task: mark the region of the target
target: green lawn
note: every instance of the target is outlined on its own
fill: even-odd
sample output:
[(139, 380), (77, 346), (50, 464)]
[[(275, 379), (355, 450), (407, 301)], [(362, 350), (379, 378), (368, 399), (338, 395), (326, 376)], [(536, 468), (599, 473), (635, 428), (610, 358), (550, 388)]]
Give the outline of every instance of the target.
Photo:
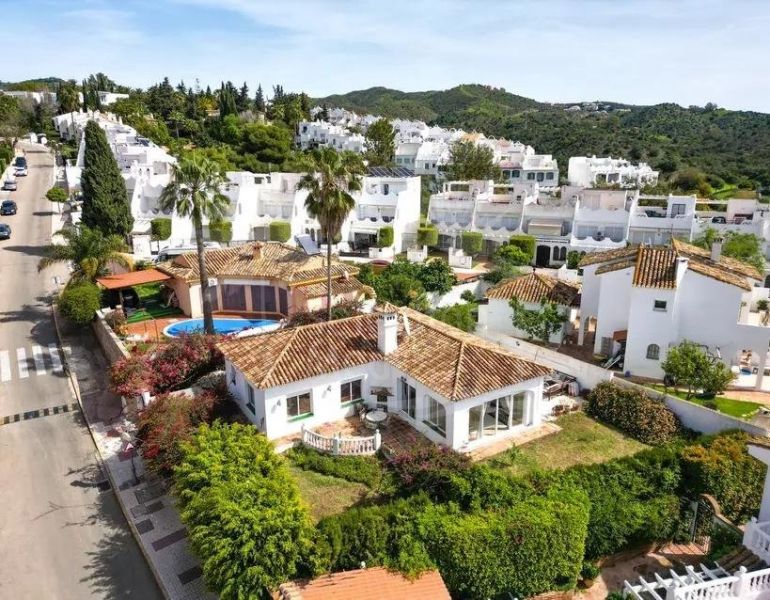
[[(699, 405), (714, 409), (724, 414), (738, 418), (744, 419), (753, 416), (759, 409), (762, 405), (755, 402), (734, 399), (721, 396), (717, 396), (712, 400), (708, 400), (692, 396), (689, 401)], [(664, 386), (659, 384), (648, 384), (648, 386), (660, 392), (664, 392), (682, 399), (686, 400), (686, 392), (671, 388), (664, 388)]]
[(559, 418), (556, 422), (562, 429), (557, 433), (538, 439), (489, 459), (489, 463), (507, 470), (516, 475), (524, 475), (540, 469), (562, 469), (578, 464), (593, 464), (633, 454), (647, 447), (647, 446), (626, 436), (617, 430), (596, 421), (582, 413), (573, 413)]
[(291, 466), (290, 469), (298, 484), (302, 498), (310, 507), (312, 518), (317, 521), (327, 516), (340, 513), (371, 494), (371, 490), (365, 485), (318, 473), (304, 470)]
[(134, 286), (140, 300), (141, 307), (127, 318), (127, 323), (134, 323), (144, 321), (150, 319), (167, 317), (184, 314), (180, 309), (172, 306), (166, 306), (161, 303), (160, 288), (160, 283), (148, 283)]

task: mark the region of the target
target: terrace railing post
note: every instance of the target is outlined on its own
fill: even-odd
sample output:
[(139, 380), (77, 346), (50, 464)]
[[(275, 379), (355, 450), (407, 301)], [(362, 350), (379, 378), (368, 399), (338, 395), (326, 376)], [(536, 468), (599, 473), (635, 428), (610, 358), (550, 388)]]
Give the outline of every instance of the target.
[(374, 449), (376, 453), (379, 449), (381, 445), (381, 434), (379, 428), (375, 430), (374, 439)]
[(341, 441), (341, 435), (342, 434), (338, 433), (334, 436), (333, 441), (333, 454), (335, 455), (339, 455), (340, 453)]

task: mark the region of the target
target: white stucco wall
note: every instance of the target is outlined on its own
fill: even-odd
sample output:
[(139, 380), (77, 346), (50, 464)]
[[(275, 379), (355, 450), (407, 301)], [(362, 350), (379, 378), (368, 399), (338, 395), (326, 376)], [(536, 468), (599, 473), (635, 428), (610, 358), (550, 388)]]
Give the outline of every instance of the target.
[[(495, 331), (528, 340), (528, 334), (513, 325), (513, 311), (508, 300), (491, 298), (484, 304), (479, 305), (479, 326), (484, 327), (488, 330)], [(561, 344), (571, 327), (568, 320), (560, 329), (549, 337), (549, 342), (553, 344)], [(523, 304), (526, 310), (541, 310), (540, 304), (528, 302)], [(569, 318), (571, 312), (569, 307), (559, 306), (560, 312)]]
[[(658, 378), (662, 378), (663, 373), (660, 367), (670, 345), (675, 345), (679, 339), (678, 314), (678, 300), (676, 290), (632, 287), (631, 302), (626, 307), (629, 317), (624, 369), (634, 375)], [(650, 344), (656, 344), (660, 347), (658, 359), (647, 359), (647, 349)], [(655, 301), (663, 301), (667, 303), (665, 310), (658, 310), (654, 308)], [(693, 310), (695, 307), (688, 307), (684, 310)]]
[[(633, 273), (633, 268), (605, 273), (595, 277), (598, 282), (598, 308), (595, 314), (597, 318), (594, 352), (601, 353), (602, 337), (612, 337), (614, 331), (625, 330), (629, 328), (629, 310)], [(583, 294), (586, 289), (584, 280)], [(583, 313), (581, 310), (581, 318), (585, 318)], [(593, 298), (588, 300), (593, 303)]]

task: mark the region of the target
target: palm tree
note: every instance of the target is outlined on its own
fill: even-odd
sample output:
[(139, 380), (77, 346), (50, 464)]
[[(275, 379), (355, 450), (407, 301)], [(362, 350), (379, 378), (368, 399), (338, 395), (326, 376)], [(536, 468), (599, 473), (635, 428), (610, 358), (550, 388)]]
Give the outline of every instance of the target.
[(74, 228), (62, 230), (54, 234), (66, 240), (64, 244), (52, 244), (46, 248), (44, 257), (39, 261), (38, 270), (42, 270), (56, 263), (64, 262), (72, 264), (73, 270), (72, 279), (94, 281), (97, 277), (107, 274), (109, 262), (113, 262), (129, 269), (133, 269), (133, 263), (125, 253), (127, 249), (126, 245), (121, 237), (115, 234), (106, 236), (99, 230), (80, 225)]
[(220, 192), (220, 187), (224, 180), (215, 162), (196, 152), (192, 152), (180, 159), (179, 163), (174, 166), (171, 181), (162, 192), (160, 199), (161, 207), (165, 210), (175, 210), (179, 216), (191, 218), (195, 229), (204, 324), (204, 331), (208, 334), (214, 334), (214, 330), (211, 303), (208, 293), (208, 281), (204, 250), (203, 221), (205, 216), (210, 222), (221, 219), (229, 205), (229, 199)]
[(342, 224), (355, 206), (355, 201), (350, 193), (361, 189), (361, 176), (363, 172), (363, 164), (359, 155), (348, 152), (338, 153), (332, 148), (314, 149), (308, 156), (307, 172), (300, 180), (296, 188), (309, 191), (304, 205), (310, 216), (318, 219), (327, 247), (327, 318), (331, 321), (332, 309), (331, 263), (332, 256), (332, 244), (339, 235)]

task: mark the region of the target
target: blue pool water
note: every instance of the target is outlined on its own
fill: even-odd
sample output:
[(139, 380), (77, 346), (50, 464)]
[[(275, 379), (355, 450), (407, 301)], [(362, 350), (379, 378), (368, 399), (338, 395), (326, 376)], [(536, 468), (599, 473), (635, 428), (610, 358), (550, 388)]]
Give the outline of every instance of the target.
[[(247, 329), (258, 328), (268, 328), (277, 325), (278, 321), (263, 319), (227, 318), (213, 318), (215, 331), (219, 334), (232, 334), (240, 332)], [(184, 334), (198, 333), (203, 331), (203, 318), (190, 319), (171, 324), (164, 329), (164, 334), (171, 337), (175, 337)]]

